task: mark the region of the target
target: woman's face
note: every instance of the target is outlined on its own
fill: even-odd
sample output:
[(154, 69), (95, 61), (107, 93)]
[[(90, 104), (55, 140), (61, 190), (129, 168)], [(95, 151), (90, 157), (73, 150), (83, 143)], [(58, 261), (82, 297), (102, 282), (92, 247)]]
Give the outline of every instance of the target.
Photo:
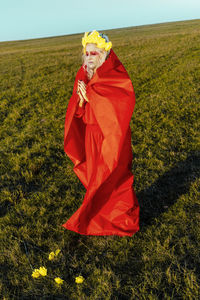
[(98, 48), (95, 43), (91, 43), (86, 45), (86, 54), (85, 58), (88, 65), (90, 69), (91, 69), (95, 71), (97, 67), (99, 64), (101, 57), (102, 53), (102, 49)]

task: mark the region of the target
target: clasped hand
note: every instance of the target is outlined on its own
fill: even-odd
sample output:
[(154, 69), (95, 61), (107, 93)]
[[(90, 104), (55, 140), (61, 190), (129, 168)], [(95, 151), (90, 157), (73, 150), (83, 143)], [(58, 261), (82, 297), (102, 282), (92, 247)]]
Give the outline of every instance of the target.
[(84, 81), (82, 81), (78, 80), (78, 84), (77, 93), (79, 95), (80, 101), (79, 100), (79, 105), (81, 108), (84, 102), (85, 101), (89, 102), (89, 101), (86, 94), (86, 83), (85, 85)]

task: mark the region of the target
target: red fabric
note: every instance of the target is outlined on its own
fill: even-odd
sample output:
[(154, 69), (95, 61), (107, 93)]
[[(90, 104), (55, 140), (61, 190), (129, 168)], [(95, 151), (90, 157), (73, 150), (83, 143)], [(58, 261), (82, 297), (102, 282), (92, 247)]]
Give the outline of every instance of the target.
[[(64, 143), (64, 150), (74, 164), (74, 171), (86, 189), (86, 193), (82, 204), (74, 214), (62, 226), (68, 229), (84, 235), (108, 235), (131, 236), (139, 230), (139, 205), (133, 187), (133, 175), (131, 170), (132, 162), (131, 134), (130, 123), (135, 103), (135, 96), (133, 87), (130, 79), (124, 67), (112, 49), (111, 50), (108, 59), (99, 67), (90, 81), (88, 81), (84, 70), (83, 64), (77, 73), (74, 85), (73, 93), (68, 105), (65, 122)], [(86, 93), (90, 103), (85, 102), (81, 109), (78, 104), (79, 99), (76, 93), (78, 79), (83, 81), (87, 84)]]

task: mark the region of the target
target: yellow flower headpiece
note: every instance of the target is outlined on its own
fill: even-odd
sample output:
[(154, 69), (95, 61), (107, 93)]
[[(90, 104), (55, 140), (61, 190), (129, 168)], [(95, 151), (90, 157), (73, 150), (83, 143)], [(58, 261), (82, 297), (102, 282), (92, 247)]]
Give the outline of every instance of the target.
[(85, 48), (87, 43), (93, 43), (97, 44), (98, 49), (99, 48), (103, 48), (107, 51), (111, 50), (112, 44), (111, 42), (106, 42), (106, 40), (102, 37), (100, 36), (98, 31), (94, 30), (88, 35), (88, 32), (85, 32), (84, 37), (82, 39), (82, 43), (84, 52), (85, 54)]

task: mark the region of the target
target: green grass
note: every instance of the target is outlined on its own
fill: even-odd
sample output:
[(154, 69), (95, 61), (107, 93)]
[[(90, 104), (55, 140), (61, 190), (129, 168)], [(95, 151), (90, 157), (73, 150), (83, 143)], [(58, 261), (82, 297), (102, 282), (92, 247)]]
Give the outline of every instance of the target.
[[(1, 114), (0, 157), (1, 244), (2, 252), (0, 260), (2, 277), (1, 284), (2, 299), (190, 299), (198, 299), (200, 295), (200, 173), (200, 116), (199, 112), (200, 102), (200, 70), (199, 66), (200, 46), (200, 20), (187, 21), (126, 28), (106, 31), (113, 44), (113, 49), (126, 68), (132, 80), (136, 95), (136, 106), (131, 122), (132, 135), (134, 187), (141, 207), (140, 224), (141, 230), (132, 237), (85, 236), (66, 230), (61, 226), (79, 207), (86, 191), (73, 171), (71, 162), (64, 152), (63, 144), (65, 112), (72, 92), (75, 75), (81, 64), (81, 34), (41, 39), (0, 43), (0, 110)], [(47, 277), (31, 278), (32, 270), (44, 266), (48, 269)], [(62, 250), (55, 261), (48, 261), (48, 254), (58, 248)], [(55, 276), (64, 279), (64, 284), (59, 287), (54, 281)], [(81, 275), (86, 279), (82, 284), (75, 283), (75, 277)]]

